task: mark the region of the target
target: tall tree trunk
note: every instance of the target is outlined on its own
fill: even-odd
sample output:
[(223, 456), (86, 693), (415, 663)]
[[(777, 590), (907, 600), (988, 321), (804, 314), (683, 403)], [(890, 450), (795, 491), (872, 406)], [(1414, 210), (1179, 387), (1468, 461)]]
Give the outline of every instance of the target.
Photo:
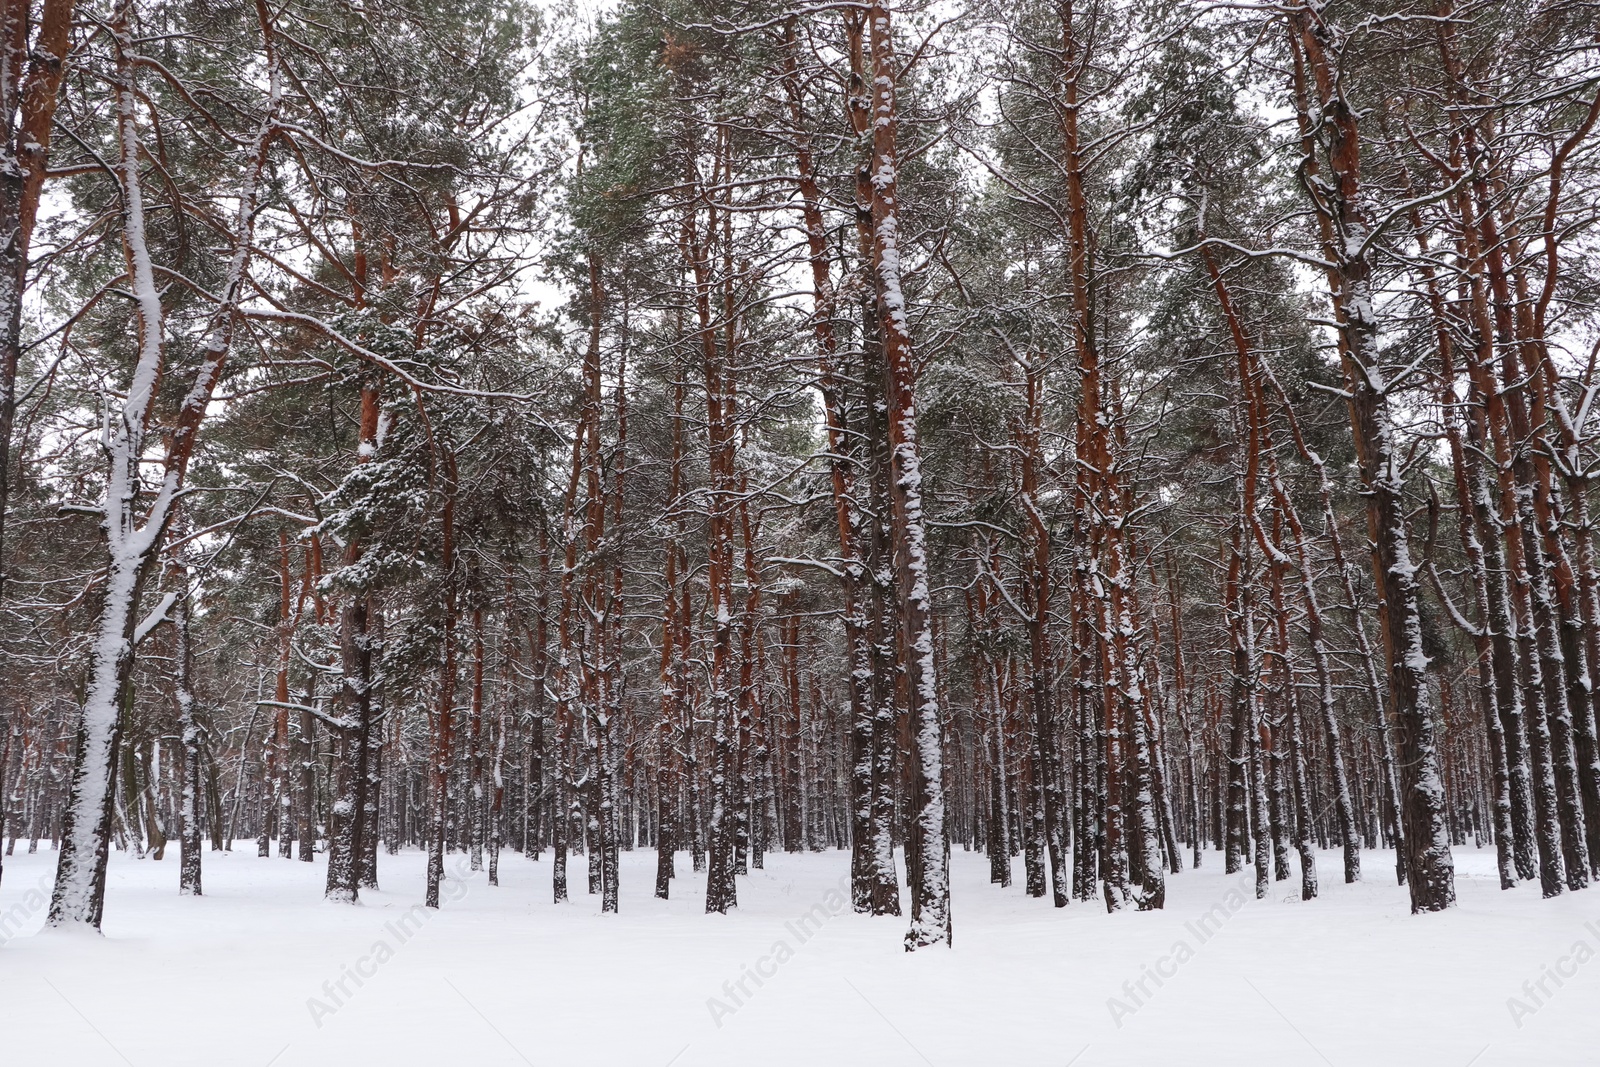
[(923, 507), (921, 457), (916, 418), (916, 367), (900, 267), (901, 237), (897, 177), (896, 67), (889, 4), (878, 0), (868, 9), (872, 79), (873, 275), (881, 334), (892, 471), (891, 493), (895, 575), (912, 731), (911, 806), (917, 863), (911, 874), (911, 925), (904, 941), (908, 950), (950, 942), (951, 930), (943, 758), (943, 710), (935, 663), (927, 535)]
[[(0, 8), (0, 155), (0, 550), (4, 548), (5, 521), (12, 489), (12, 447), (16, 402), (16, 384), (21, 352), (21, 314), (26, 290), (29, 249), (48, 167), (48, 159), (75, 7), (74, 0), (42, 0), (32, 42), (28, 35), (34, 28), (32, 0), (7, 0)], [(0, 552), (0, 604), (4, 601), (7, 574), (4, 551)]]
[[(335, 732), (335, 797), (329, 821), (326, 896), (329, 900), (352, 903), (358, 900), (366, 814), (374, 679), (369, 625), (372, 597), (365, 588), (350, 589), (339, 615), (341, 678), (339, 693), (340, 726)], [(378, 381), (370, 377), (362, 383), (356, 463), (358, 467), (369, 463), (376, 455), (380, 406)], [(345, 546), (344, 567), (355, 568), (364, 552), (361, 538), (352, 535)]]
[(1019, 501), (1025, 517), (1024, 596), (1030, 652), (1028, 688), (1035, 737), (1045, 835), (1048, 847), (1054, 907), (1066, 907), (1070, 893), (1064, 855), (1063, 796), (1052, 679), (1053, 664), (1048, 625), (1052, 591), (1050, 535), (1040, 500), (1039, 473), (1044, 402), (1043, 359), (1032, 355), (1024, 369), (1026, 402), (1021, 437), (1021, 481)]
[[(1441, 910), (1455, 903), (1453, 868), (1445, 822), (1443, 791), (1427, 677), (1429, 662), (1423, 647), (1420, 595), (1406, 524), (1402, 456), (1398, 453), (1390, 385), (1378, 363), (1378, 323), (1374, 307), (1367, 239), (1371, 231), (1361, 203), (1360, 145), (1357, 112), (1345, 96), (1327, 49), (1329, 42), (1343, 37), (1325, 21), (1321, 10), (1302, 3), (1289, 13), (1308, 166), (1317, 165), (1316, 142), (1321, 139), (1331, 174), (1321, 185), (1316, 207), (1332, 238), (1324, 242), (1353, 436), (1367, 511), (1374, 580), (1380, 593), (1380, 619), (1393, 715), (1399, 728), (1403, 846), (1413, 912)], [(1313, 90), (1322, 119), (1313, 130), (1304, 105)]]
[(180, 828), (180, 895), (202, 895), (202, 854), (200, 816), (201, 764), (201, 736), (193, 684), (193, 657), (187, 568), (179, 564), (171, 569), (177, 597), (173, 606), (173, 622), (175, 634), (174, 661), (174, 694), (182, 752), (182, 776), (179, 812)]
[(197, 436), (231, 346), (233, 326), (251, 250), (259, 184), (282, 93), (266, 10), (260, 8), (267, 45), (269, 101), (241, 182), (230, 258), (218, 304), (207, 324), (200, 362), (180, 408), (170, 422), (159, 486), (140, 507), (140, 472), (164, 360), (162, 303), (147, 245), (141, 177), (134, 47), (126, 2), (115, 11), (111, 26), (118, 62), (112, 88), (120, 154), (114, 169), (121, 193), (122, 245), (135, 310), (137, 357), (124, 400), (108, 421), (109, 465), (103, 498), (106, 574), (91, 643), (88, 684), (79, 717), (69, 800), (63, 815), (61, 847), (49, 918), (51, 926), (82, 924), (98, 929), (103, 911), (106, 867), (111, 835), (115, 777), (124, 706), (128, 701), (143, 589), (155, 565), (196, 444)]
[[(1275, 504), (1293, 538), (1295, 557), (1306, 614), (1307, 634), (1317, 678), (1319, 710), (1327, 740), (1336, 816), (1340, 832), (1346, 883), (1360, 880), (1359, 844), (1335, 704), (1333, 674), (1308, 538), (1292, 497), (1279, 472), (1266, 411), (1262, 378), (1278, 387), (1270, 367), (1257, 358), (1212, 250), (1206, 245), (1201, 254), (1239, 358), (1239, 376), (1253, 426), (1260, 439), (1266, 474)], [(1297, 420), (1285, 394), (1280, 393), (1280, 401), (1297, 444), (1307, 453)], [(1325, 472), (1318, 466), (1323, 478), (1323, 492), (1328, 502)], [(1263, 547), (1271, 554), (1277, 549), (1263, 541)]]
[(429, 762), (430, 800), (427, 861), (424, 906), (437, 909), (440, 905), (440, 886), (444, 876), (451, 757), (454, 744), (454, 703), (457, 678), (457, 655), (455, 633), (458, 612), (455, 543), (456, 464), (447, 444), (442, 459), (441, 555), (440, 566), (443, 600), (440, 624), (439, 683), (432, 725), (431, 749)]

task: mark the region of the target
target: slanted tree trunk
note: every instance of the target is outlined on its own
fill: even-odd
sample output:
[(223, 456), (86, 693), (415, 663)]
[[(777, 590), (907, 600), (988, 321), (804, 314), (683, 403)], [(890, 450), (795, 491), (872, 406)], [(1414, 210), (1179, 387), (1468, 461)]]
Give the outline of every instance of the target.
[(122, 719), (141, 623), (139, 615), (143, 589), (154, 568), (196, 444), (198, 433), (231, 347), (232, 333), (250, 255), (260, 182), (282, 92), (266, 8), (262, 8), (262, 31), (267, 43), (268, 102), (241, 180), (230, 259), (191, 385), (170, 424), (158, 488), (141, 502), (140, 472), (153, 416), (157, 385), (166, 361), (161, 298), (146, 241), (133, 35), (129, 25), (129, 4), (117, 7), (111, 28), (118, 59), (112, 90), (120, 153), (113, 169), (120, 189), (122, 243), (136, 320), (136, 359), (125, 397), (109, 417), (106, 441), (109, 462), (104, 492), (105, 579), (90, 646), (89, 679), (79, 717), (69, 800), (63, 815), (61, 846), (49, 917), (50, 926), (86, 925), (98, 929), (102, 916)]

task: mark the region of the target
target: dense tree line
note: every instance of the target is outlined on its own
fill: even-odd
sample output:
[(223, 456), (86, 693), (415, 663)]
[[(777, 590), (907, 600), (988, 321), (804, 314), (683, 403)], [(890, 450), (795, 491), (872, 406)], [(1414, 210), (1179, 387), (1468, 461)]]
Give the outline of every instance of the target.
[[(349, 902), (380, 881), (381, 853), (425, 847), (430, 906), (452, 848), (496, 879), (501, 851), (550, 858), (553, 901), (566, 901), (575, 854), (605, 912), (618, 909), (620, 851), (653, 847), (661, 898), (690, 862), (710, 912), (737, 906), (740, 878), (772, 851), (846, 849), (857, 911), (909, 915), (908, 950), (951, 939), (950, 849), (984, 850), (1002, 887), (1020, 854), (1028, 895), (1160, 909), (1168, 877), (1210, 861), (1318, 896), (1317, 849), (1340, 849), (1343, 880), (1397, 877), (1418, 912), (1454, 903), (1453, 846), (1495, 847), (1502, 887), (1537, 879), (1544, 896), (1585, 888), (1600, 869), (1600, 575), (1590, 514), (1596, 448), (1600, 51), (1593, 3), (1339, 0), (1209, 6), (1163, 0), (786, 4), (772, 0), (625, 0), (597, 17), (508, 3), (21, 1), (3, 5), (0, 317), (6, 322), (0, 463), (3, 518), (0, 834), (61, 849), (51, 923), (100, 925), (110, 849), (155, 855), (178, 838), (183, 892), (199, 893), (205, 848), (327, 859), (327, 896)], [(1393, 875), (1361, 859), (1393, 848)]]

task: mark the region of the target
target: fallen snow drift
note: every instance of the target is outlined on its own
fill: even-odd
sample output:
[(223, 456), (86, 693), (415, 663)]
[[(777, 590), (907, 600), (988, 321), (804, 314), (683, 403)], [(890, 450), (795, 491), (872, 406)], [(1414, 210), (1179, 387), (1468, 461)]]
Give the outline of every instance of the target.
[(739, 883), (739, 908), (727, 917), (703, 915), (704, 882), (682, 855), (671, 901), (653, 899), (654, 852), (623, 853), (621, 914), (605, 917), (587, 893), (584, 857), (573, 858), (571, 904), (550, 904), (549, 864), (505, 854), (498, 888), (452, 853), (442, 910), (420, 910), (424, 855), (380, 856), (382, 889), (353, 907), (322, 902), (324, 864), (257, 858), (251, 853), (206, 853), (203, 899), (179, 898), (175, 854), (163, 862), (112, 857), (103, 936), (41, 930), (55, 854), (8, 857), (0, 897), (0, 1065), (248, 1067), (565, 1064), (635, 1067), (719, 1065), (1105, 1065), (1254, 1063), (1335, 1067), (1404, 1063), (1430, 1067), (1600, 1064), (1600, 891), (1541, 901), (1536, 883), (1500, 892), (1491, 851), (1456, 850), (1460, 906), (1445, 914), (1411, 917), (1389, 854), (1364, 854), (1365, 883), (1342, 885), (1337, 852), (1320, 855), (1323, 899), (1303, 904), (1294, 878), (1257, 902), (1250, 875), (1223, 876), (1219, 854), (1169, 880), (1165, 912), (1107, 915), (1097, 902), (1058, 910), (1013, 888), (991, 887), (984, 856), (953, 855), (954, 948), (903, 952), (904, 919), (858, 917), (845, 906), (846, 853), (776, 855)]

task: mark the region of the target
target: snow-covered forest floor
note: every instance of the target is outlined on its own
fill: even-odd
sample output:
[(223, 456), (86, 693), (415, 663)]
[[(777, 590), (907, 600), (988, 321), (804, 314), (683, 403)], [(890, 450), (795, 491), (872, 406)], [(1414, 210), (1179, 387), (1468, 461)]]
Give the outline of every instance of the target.
[[(954, 854), (954, 949), (907, 954), (900, 949), (904, 920), (857, 916), (842, 905), (847, 854), (774, 855), (740, 884), (739, 909), (726, 917), (703, 915), (704, 883), (682, 855), (671, 901), (652, 899), (654, 852), (623, 853), (620, 915), (604, 916), (583, 889), (583, 857), (574, 857), (572, 903), (549, 904), (549, 864), (505, 854), (498, 888), (452, 853), (442, 910), (410, 912), (424, 886), (422, 853), (380, 858), (383, 889), (353, 907), (322, 903), (323, 856), (315, 865), (253, 856), (207, 852), (204, 898), (179, 898), (175, 854), (160, 862), (112, 856), (104, 936), (39, 931), (55, 856), (44, 852), (7, 858), (0, 901), (0, 1064), (246, 1067), (565, 1064), (629, 1067), (802, 1064), (841, 1067), (1231, 1063), (1442, 1067), (1593, 1064), (1599, 1054), (1600, 894), (1582, 893), (1544, 902), (1533, 883), (1500, 892), (1491, 851), (1456, 850), (1460, 907), (1416, 918), (1392, 878), (1392, 853), (1364, 853), (1367, 880), (1349, 887), (1339, 880), (1337, 853), (1321, 853), (1322, 899), (1302, 904), (1294, 878), (1255, 901), (1250, 873), (1225, 877), (1219, 854), (1169, 880), (1165, 912), (1112, 914), (1078, 901), (1060, 912), (1021, 890), (990, 887), (984, 856)], [(1529, 1009), (1514, 1019), (1510, 997)]]

